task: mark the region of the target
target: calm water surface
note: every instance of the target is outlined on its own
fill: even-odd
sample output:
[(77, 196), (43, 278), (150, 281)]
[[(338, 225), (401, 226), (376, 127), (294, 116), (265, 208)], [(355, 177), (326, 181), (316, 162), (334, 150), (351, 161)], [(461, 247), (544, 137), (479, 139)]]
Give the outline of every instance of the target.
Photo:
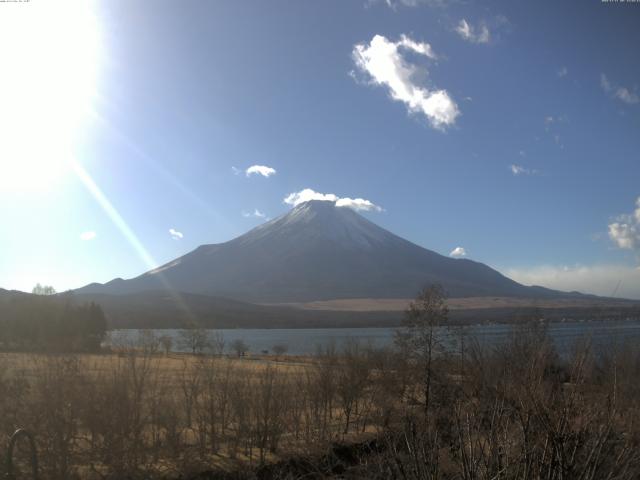
[[(362, 344), (379, 347), (390, 346), (393, 342), (395, 328), (329, 328), (325, 329), (222, 329), (214, 331), (222, 334), (227, 348), (235, 340), (240, 339), (250, 346), (250, 353), (259, 353), (272, 350), (274, 345), (285, 345), (290, 355), (302, 355), (316, 353), (318, 348), (333, 345), (339, 349), (347, 342), (355, 340)], [(567, 351), (580, 338), (590, 338), (596, 347), (606, 349), (627, 343), (636, 343), (640, 341), (640, 320), (622, 321), (570, 322), (549, 324), (548, 332), (560, 351)], [(466, 327), (468, 336), (476, 339), (480, 344), (492, 346), (505, 342), (517, 331), (510, 325), (484, 325)], [(134, 343), (140, 334), (141, 330), (114, 330), (111, 335), (111, 340), (114, 345), (130, 343)], [(152, 330), (157, 336), (166, 335), (174, 338), (173, 351), (184, 351), (180, 344), (180, 329)], [(446, 335), (445, 331), (441, 330), (442, 334)]]

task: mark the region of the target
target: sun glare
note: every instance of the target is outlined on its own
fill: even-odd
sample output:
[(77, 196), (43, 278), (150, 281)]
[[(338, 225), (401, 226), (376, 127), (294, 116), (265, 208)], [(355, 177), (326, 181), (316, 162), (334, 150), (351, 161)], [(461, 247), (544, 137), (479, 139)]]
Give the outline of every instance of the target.
[(99, 52), (99, 38), (96, 20), (90, 7), (91, 2), (79, 0), (49, 1), (33, 1), (24, 3), (5, 3), (0, 18), (0, 145), (0, 190), (21, 190), (44, 189), (54, 185), (65, 173), (71, 171), (68, 161), (74, 140), (89, 110), (95, 91)]

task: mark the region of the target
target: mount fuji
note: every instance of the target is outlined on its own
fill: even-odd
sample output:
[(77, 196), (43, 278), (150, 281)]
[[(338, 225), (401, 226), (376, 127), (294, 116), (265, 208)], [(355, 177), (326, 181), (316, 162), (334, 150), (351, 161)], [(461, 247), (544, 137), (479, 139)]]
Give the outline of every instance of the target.
[(202, 246), (160, 267), (128, 280), (116, 279), (104, 284), (91, 284), (74, 291), (79, 294), (128, 295), (154, 291), (174, 291), (189, 294), (220, 297), (254, 303), (285, 303), (357, 298), (412, 298), (423, 287), (432, 283), (440, 283), (450, 297), (512, 297), (545, 298), (573, 295), (538, 287), (527, 287), (512, 280), (486, 265), (471, 260), (449, 258), (410, 242), (380, 227), (349, 208), (337, 206), (335, 202), (315, 200), (299, 204), (286, 214), (267, 222), (228, 242)]

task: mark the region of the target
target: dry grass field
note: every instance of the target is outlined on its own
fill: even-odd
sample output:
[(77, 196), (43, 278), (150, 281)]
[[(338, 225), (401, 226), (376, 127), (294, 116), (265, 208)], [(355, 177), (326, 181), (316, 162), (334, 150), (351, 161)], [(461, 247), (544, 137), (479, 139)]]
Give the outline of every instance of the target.
[(26, 428), (36, 435), (43, 478), (59, 479), (80, 478), (171, 478), (208, 469), (238, 470), (296, 455), (303, 455), (336, 441), (356, 441), (375, 431), (373, 399), (362, 396), (372, 371), (360, 361), (346, 368), (343, 376), (338, 375), (340, 359), (332, 353), (325, 358), (283, 357), (236, 357), (157, 353), (138, 348), (114, 353), (87, 354), (0, 353), (0, 407), (4, 413), (2, 429), (8, 435), (16, 428)]
[[(19, 426), (35, 433), (42, 480), (223, 478), (196, 476), (202, 472), (222, 472), (232, 478), (345, 478), (345, 472), (353, 470), (349, 478), (461, 479), (609, 479), (632, 480), (640, 476), (640, 350), (633, 345), (610, 352), (594, 353), (588, 342), (578, 343), (568, 356), (559, 357), (543, 326), (537, 322), (518, 328), (511, 340), (498, 348), (482, 347), (468, 338), (454, 351), (444, 350), (430, 340), (428, 325), (420, 331), (418, 349), (400, 342), (394, 349), (378, 350), (352, 343), (339, 352), (328, 349), (312, 357), (245, 357), (163, 354), (145, 344), (115, 352), (99, 354), (2, 353), (0, 359), (0, 448), (5, 448), (6, 436)], [(344, 445), (346, 461), (337, 466), (335, 455), (326, 457), (339, 444)], [(377, 448), (364, 452), (356, 446), (373, 440)], [(24, 450), (20, 449), (19, 464), (26, 470)], [(255, 473), (273, 466), (266, 477)]]
[[(511, 297), (466, 297), (462, 298), (449, 298), (447, 302), (450, 310), (512, 308), (567, 308), (628, 307), (632, 302), (625, 300), (617, 300), (585, 297), (579, 298), (538, 299)], [(381, 299), (373, 298), (355, 298), (351, 299), (341, 299), (300, 303), (281, 304), (307, 310), (345, 311), (360, 312), (387, 311), (401, 312), (406, 310), (412, 299), (396, 298)]]
[[(170, 381), (177, 381), (186, 369), (194, 368), (203, 362), (205, 357), (219, 365), (244, 373), (260, 373), (269, 368), (277, 368), (283, 374), (299, 374), (313, 365), (313, 358), (301, 356), (251, 356), (239, 358), (232, 355), (216, 357), (206, 357), (184, 353), (176, 353), (172, 352), (167, 355), (159, 353), (153, 355), (151, 362), (154, 369), (160, 371)], [(0, 362), (3, 374), (11, 376), (18, 374), (22, 374), (29, 378), (36, 376), (41, 370), (41, 366), (55, 359), (65, 359), (72, 358), (81, 364), (84, 372), (87, 376), (97, 378), (107, 373), (129, 361), (130, 352), (124, 352), (65, 354), (26, 353), (12, 352), (0, 352)]]

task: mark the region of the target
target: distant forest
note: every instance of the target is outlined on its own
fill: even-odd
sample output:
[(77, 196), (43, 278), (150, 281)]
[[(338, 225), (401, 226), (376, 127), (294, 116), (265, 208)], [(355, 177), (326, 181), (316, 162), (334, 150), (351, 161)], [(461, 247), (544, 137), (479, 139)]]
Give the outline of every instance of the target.
[(6, 351), (60, 351), (69, 352), (94, 351), (99, 349), (107, 330), (107, 322), (101, 307), (93, 302), (79, 305), (53, 296), (41, 295), (19, 295), (0, 301), (0, 349)]

